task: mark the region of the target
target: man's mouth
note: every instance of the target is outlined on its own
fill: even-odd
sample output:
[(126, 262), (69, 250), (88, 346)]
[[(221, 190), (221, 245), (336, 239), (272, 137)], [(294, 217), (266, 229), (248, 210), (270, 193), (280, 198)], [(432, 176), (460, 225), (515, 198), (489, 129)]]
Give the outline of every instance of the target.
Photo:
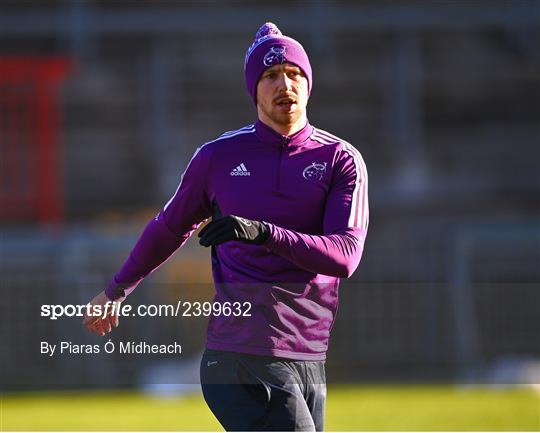
[(276, 104), (279, 105), (289, 105), (296, 104), (296, 100), (295, 100), (292, 98), (287, 97), (285, 98), (281, 98), (276, 101)]
[(291, 98), (284, 98), (276, 101), (276, 105), (281, 106), (279, 107), (289, 108), (294, 104), (296, 104), (296, 100), (295, 100)]

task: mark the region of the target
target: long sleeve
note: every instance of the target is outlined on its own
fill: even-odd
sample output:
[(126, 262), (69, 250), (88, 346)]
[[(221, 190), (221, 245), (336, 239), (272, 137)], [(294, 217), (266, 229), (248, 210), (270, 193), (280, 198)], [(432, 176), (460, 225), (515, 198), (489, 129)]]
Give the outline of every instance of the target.
[(211, 215), (211, 208), (206, 191), (206, 184), (205, 180), (209, 165), (209, 153), (204, 151), (204, 147), (198, 148), (182, 176), (178, 187), (175, 193), (157, 216), (149, 222), (127, 259), (119, 271), (113, 278), (105, 290), (106, 295), (110, 299), (115, 300), (129, 295), (144, 278), (160, 266), (179, 248), (184, 244), (201, 222)]
[(306, 234), (269, 224), (270, 232), (269, 238), (265, 245), (269, 250), (289, 260), (296, 265), (308, 271), (331, 276), (345, 278), (350, 276), (356, 269), (360, 261), (367, 232), (369, 218), (368, 197), (368, 184), (367, 171), (363, 160), (359, 152), (350, 145), (345, 144), (334, 167), (333, 172), (332, 184), (328, 194), (325, 209), (322, 235)]

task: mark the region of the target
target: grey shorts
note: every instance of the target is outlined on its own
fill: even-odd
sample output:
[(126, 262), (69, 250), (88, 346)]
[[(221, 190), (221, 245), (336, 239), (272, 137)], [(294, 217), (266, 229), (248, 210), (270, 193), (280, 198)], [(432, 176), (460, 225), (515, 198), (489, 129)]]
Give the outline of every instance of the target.
[(203, 355), (200, 370), (203, 395), (209, 407), (224, 428), (229, 431), (323, 431), (326, 394), (326, 383), (324, 361), (296, 361), (279, 358), (218, 351), (207, 349)]

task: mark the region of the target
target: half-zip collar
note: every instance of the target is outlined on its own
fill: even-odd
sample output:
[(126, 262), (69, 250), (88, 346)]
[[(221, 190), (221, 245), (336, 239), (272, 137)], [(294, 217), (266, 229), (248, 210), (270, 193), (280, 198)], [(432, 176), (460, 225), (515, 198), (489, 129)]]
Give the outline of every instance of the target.
[(255, 125), (257, 137), (264, 143), (273, 144), (282, 147), (297, 147), (308, 139), (311, 135), (313, 131), (313, 127), (307, 122), (303, 128), (290, 136), (286, 136), (279, 133), (268, 126), (258, 119)]

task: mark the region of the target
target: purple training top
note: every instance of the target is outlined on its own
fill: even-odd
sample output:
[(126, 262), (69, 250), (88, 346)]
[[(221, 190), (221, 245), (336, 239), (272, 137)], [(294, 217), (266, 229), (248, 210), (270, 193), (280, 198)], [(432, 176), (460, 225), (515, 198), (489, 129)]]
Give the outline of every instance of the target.
[(117, 299), (130, 293), (142, 279), (158, 267), (181, 246), (201, 223), (212, 215), (212, 209), (217, 203), (223, 215), (231, 214), (268, 223), (271, 235), (264, 245), (253, 245), (237, 241), (230, 241), (216, 247), (212, 255), (212, 264), (216, 293), (214, 302), (251, 302), (251, 317), (211, 316), (207, 332), (207, 347), (211, 349), (287, 358), (297, 360), (325, 360), (329, 336), (337, 312), (339, 280), (351, 276), (359, 264), (367, 231), (369, 214), (367, 193), (368, 183), (366, 168), (360, 153), (350, 144), (309, 124), (290, 137), (282, 136), (258, 120), (254, 125), (228, 132), (198, 148), (183, 175), (177, 190), (163, 209), (148, 225), (124, 265), (106, 289), (108, 298)]

